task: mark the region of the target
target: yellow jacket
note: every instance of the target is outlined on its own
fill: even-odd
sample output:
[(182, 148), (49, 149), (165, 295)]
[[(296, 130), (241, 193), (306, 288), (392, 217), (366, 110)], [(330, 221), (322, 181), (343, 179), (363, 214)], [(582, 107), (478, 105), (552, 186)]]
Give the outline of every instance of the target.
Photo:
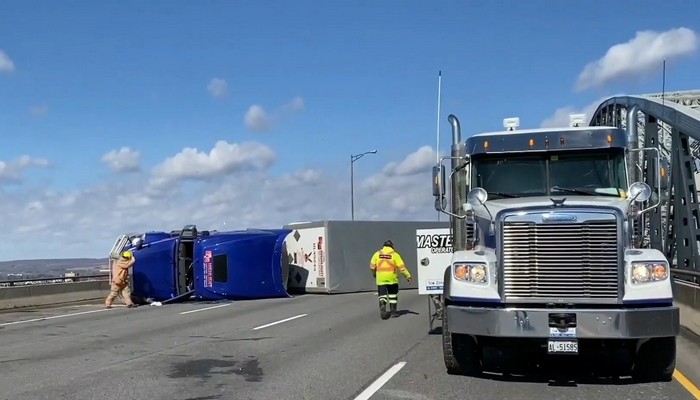
[(376, 275), (376, 279), (377, 285), (393, 284), (397, 284), (399, 281), (397, 270), (401, 272), (407, 279), (411, 279), (411, 274), (405, 266), (404, 262), (400, 254), (390, 247), (385, 246), (380, 250), (375, 252), (371, 259), (370, 268)]

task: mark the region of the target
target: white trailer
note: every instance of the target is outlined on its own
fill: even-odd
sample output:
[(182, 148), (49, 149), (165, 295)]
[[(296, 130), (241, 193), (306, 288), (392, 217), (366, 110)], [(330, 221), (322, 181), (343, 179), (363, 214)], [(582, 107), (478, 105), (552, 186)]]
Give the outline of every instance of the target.
[[(414, 277), (421, 274), (414, 248), (416, 244), (415, 230), (442, 228), (449, 226), (449, 222), (429, 221), (316, 221), (284, 225), (284, 228), (293, 230), (284, 241), (289, 262), (288, 289), (293, 292), (322, 293), (346, 293), (376, 290), (376, 283), (369, 269), (370, 260), (374, 252), (380, 249), (385, 240), (393, 240), (396, 249), (402, 256), (408, 269)], [(415, 280), (410, 284), (401, 279), (400, 289), (417, 288), (419, 283)]]

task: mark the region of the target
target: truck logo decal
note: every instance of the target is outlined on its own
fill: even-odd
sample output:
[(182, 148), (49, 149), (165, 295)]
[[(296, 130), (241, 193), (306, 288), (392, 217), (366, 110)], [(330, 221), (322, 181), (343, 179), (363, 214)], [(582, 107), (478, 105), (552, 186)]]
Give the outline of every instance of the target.
[(432, 253), (452, 253), (452, 235), (448, 234), (436, 234), (432, 235), (417, 235), (417, 248), (430, 248)]
[(573, 222), (577, 221), (577, 216), (573, 214), (561, 214), (558, 213), (554, 214), (544, 214), (542, 217), (542, 221), (545, 222)]

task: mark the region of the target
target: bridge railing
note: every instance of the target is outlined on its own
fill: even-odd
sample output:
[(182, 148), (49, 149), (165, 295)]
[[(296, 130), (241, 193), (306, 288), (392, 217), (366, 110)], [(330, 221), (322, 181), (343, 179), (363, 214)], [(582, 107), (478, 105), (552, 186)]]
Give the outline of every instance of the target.
[[(686, 279), (674, 279), (673, 291), (675, 304), (680, 308), (680, 319), (681, 325), (700, 336), (700, 285), (690, 282)], [(672, 273), (696, 278), (700, 279), (698, 272), (694, 271), (680, 270), (676, 271), (672, 270)]]
[(81, 275), (76, 276), (46, 277), (38, 277), (22, 279), (18, 279), (0, 280), (0, 288), (6, 287), (34, 285), (55, 284), (89, 281), (95, 281), (97, 280), (102, 281), (110, 279), (108, 273), (103, 274)]
[(82, 276), (60, 277), (47, 277), (0, 281), (0, 310), (37, 306), (56, 305), (66, 303), (100, 299), (107, 296), (110, 287), (109, 274), (95, 274)]

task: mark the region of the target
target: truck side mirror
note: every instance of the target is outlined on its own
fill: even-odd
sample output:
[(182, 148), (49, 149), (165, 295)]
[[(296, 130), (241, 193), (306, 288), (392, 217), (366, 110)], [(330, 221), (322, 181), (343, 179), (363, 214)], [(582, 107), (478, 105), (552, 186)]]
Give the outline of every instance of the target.
[(445, 188), (444, 184), (445, 180), (445, 171), (444, 167), (441, 163), (440, 165), (433, 166), (432, 170), (433, 180), (433, 197), (443, 197), (445, 194)]
[(445, 197), (444, 196), (440, 196), (435, 198), (434, 206), (437, 211), (444, 211), (447, 206), (447, 201)]
[(651, 187), (647, 184), (643, 182), (635, 182), (629, 187), (628, 191), (630, 200), (635, 202), (642, 203), (650, 199), (652, 195), (652, 191)]
[(486, 190), (480, 187), (476, 187), (469, 191), (467, 195), (467, 201), (471, 206), (476, 207), (483, 205), (488, 200), (488, 194)]

